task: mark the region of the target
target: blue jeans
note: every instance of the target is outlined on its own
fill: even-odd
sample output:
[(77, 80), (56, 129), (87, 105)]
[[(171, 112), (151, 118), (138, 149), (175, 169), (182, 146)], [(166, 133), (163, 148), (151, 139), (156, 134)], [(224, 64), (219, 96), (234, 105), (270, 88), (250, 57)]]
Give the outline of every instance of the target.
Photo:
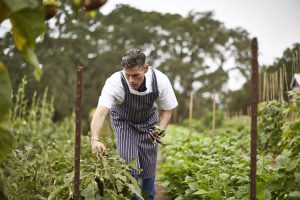
[[(141, 184), (142, 195), (144, 198), (144, 200), (154, 200), (155, 198), (155, 177), (150, 177), (152, 178), (142, 178), (142, 186)], [(131, 199), (132, 200), (139, 200), (141, 199), (136, 196), (137, 195), (133, 195)], [(138, 176), (135, 175), (134, 177), (138, 182)]]

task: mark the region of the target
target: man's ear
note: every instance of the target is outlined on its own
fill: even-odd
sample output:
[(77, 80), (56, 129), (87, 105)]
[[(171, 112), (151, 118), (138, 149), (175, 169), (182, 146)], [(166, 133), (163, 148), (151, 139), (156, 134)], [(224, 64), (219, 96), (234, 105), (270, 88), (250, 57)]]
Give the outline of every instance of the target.
[(144, 69), (146, 74), (148, 72), (149, 66), (148, 64), (144, 64)]

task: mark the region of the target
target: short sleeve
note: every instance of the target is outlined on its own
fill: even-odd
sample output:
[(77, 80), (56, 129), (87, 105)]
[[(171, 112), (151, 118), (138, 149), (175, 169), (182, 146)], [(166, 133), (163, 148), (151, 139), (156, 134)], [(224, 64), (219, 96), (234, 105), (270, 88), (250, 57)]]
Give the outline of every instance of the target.
[(158, 75), (157, 77), (159, 93), (159, 96), (156, 102), (158, 106), (161, 110), (171, 110), (177, 107), (178, 105), (178, 103), (173, 89), (169, 79), (166, 75), (160, 72), (156, 73)]
[(124, 92), (123, 87), (121, 82), (119, 73), (116, 73), (107, 79), (104, 85), (100, 96), (98, 100), (98, 106), (104, 106), (109, 108), (110, 109), (113, 105), (117, 104), (121, 104), (123, 102), (125, 93)]

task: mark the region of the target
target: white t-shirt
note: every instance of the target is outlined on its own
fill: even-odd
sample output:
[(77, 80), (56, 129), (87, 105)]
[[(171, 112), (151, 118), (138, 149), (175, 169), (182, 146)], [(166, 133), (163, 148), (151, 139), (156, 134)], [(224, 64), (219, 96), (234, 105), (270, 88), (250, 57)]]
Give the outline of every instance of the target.
[[(102, 105), (109, 108), (116, 104), (122, 104), (124, 100), (125, 94), (125, 90), (123, 87), (121, 80), (121, 76), (120, 72), (116, 72), (110, 76), (106, 81), (98, 101), (98, 106)], [(159, 109), (164, 110), (171, 110), (177, 107), (178, 103), (174, 92), (171, 84), (167, 76), (158, 70), (154, 69), (157, 81), (158, 89), (159, 93), (158, 97), (155, 102)], [(142, 92), (139, 92), (131, 88), (126, 79), (126, 82), (130, 89), (130, 93), (138, 95), (145, 95), (152, 92), (152, 71), (150, 67), (145, 75), (146, 79), (146, 90)], [(124, 69), (122, 72), (125, 76)]]

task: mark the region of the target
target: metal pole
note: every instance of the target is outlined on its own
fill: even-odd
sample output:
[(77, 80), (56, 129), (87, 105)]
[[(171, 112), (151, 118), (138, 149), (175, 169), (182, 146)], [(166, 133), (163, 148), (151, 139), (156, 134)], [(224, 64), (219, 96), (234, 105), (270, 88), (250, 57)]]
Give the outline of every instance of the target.
[(75, 143), (75, 165), (74, 184), (74, 200), (79, 200), (80, 198), (80, 193), (79, 189), (80, 185), (80, 146), (81, 118), (81, 106), (82, 86), (82, 71), (83, 67), (82, 66), (78, 66), (77, 71), (77, 80), (76, 99), (76, 124)]
[(251, 87), (252, 93), (251, 118), (251, 159), (250, 180), (250, 200), (255, 200), (256, 198), (256, 167), (257, 147), (257, 114), (258, 94), (258, 59), (257, 61), (258, 54), (258, 50), (257, 39), (253, 38), (251, 43), (252, 61), (251, 59), (252, 67), (252, 85), (252, 89)]

